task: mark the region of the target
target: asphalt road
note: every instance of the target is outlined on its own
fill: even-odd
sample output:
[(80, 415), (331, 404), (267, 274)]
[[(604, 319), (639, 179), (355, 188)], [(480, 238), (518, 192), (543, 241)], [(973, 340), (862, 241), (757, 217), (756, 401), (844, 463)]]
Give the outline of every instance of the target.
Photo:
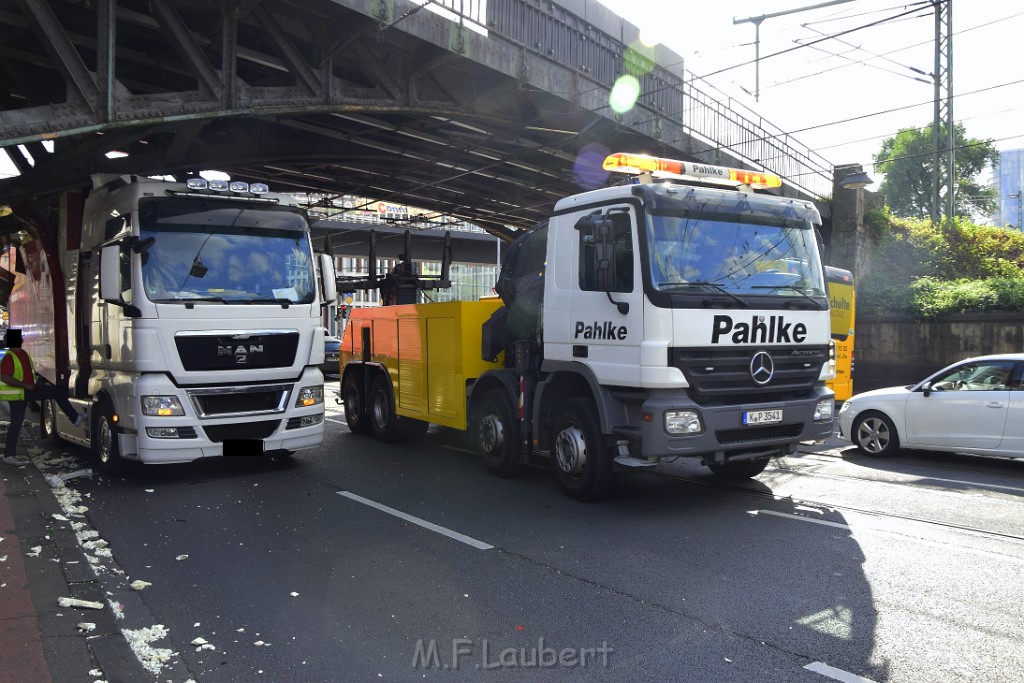
[[(695, 463), (679, 462), (621, 477), (612, 499), (590, 505), (567, 499), (544, 469), (508, 481), (488, 475), (452, 432), (435, 428), (420, 442), (388, 445), (348, 433), (339, 406), (328, 404), (328, 434), (322, 450), (299, 453), (290, 467), (248, 457), (189, 465), (141, 467), (126, 478), (71, 479), (67, 485), (82, 495), (78, 531), (107, 542), (110, 556), (93, 553), (110, 600), (121, 605), (121, 628), (149, 629), (150, 647), (177, 652), (164, 663), (152, 658), (152, 680), (215, 682), (256, 681), (830, 681), (1009, 681), (1024, 672), (1024, 603), (1020, 578), (1024, 557), (1024, 463), (925, 453), (874, 461), (835, 441), (777, 462), (754, 481), (727, 487)], [(67, 446), (49, 452), (71, 454), (64, 471), (88, 465), (84, 450)], [(136, 579), (152, 584), (137, 592), (128, 588)], [(215, 649), (190, 644), (199, 637)]]

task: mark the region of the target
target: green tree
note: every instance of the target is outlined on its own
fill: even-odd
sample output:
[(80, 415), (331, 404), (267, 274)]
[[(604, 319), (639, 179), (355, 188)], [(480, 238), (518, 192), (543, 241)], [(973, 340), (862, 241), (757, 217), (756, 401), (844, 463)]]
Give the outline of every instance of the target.
[[(930, 215), (932, 198), (934, 154), (933, 125), (922, 128), (903, 128), (893, 137), (884, 139), (880, 152), (874, 156), (875, 168), (887, 176), (879, 188), (892, 213), (897, 216), (923, 219)], [(993, 214), (997, 207), (996, 190), (977, 183), (976, 178), (987, 164), (997, 165), (999, 154), (991, 140), (967, 138), (963, 124), (954, 124), (954, 162), (955, 182), (954, 215), (979, 218)], [(946, 154), (940, 154), (940, 177), (945, 179)], [(939, 196), (945, 207), (946, 186), (944, 180)]]

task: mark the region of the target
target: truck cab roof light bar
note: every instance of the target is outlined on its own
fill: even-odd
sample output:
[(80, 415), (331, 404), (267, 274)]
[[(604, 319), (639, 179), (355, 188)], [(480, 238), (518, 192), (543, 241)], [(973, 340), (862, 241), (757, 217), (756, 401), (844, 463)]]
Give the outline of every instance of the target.
[(243, 181), (209, 180), (199, 177), (187, 178), (186, 187), (190, 190), (222, 192), (228, 192), (236, 194), (242, 194), (263, 195), (269, 193), (269, 188), (267, 184), (258, 182), (252, 184)]
[(612, 153), (603, 162), (604, 171), (671, 179), (695, 180), (733, 185), (742, 185), (759, 189), (780, 188), (782, 183), (780, 176), (771, 173), (751, 171), (744, 169), (689, 162), (657, 157), (624, 153)]

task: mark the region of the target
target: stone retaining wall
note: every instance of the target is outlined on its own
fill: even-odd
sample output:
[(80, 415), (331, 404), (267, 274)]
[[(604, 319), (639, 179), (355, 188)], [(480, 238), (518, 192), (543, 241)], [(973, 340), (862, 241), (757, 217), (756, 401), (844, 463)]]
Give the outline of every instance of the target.
[(991, 353), (1024, 352), (1024, 314), (966, 314), (939, 321), (922, 321), (890, 316), (879, 317), (857, 315), (854, 350), (855, 360), (853, 376), (855, 394), (880, 387), (915, 383), (948, 364), (967, 357)]

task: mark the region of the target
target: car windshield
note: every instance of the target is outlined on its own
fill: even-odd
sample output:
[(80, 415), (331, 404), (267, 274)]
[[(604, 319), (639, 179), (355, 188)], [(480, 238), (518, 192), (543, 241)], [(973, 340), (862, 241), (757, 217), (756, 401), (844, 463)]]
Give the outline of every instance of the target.
[(804, 221), (770, 217), (734, 215), (700, 211), (683, 211), (671, 214), (665, 213), (651, 214), (647, 227), (650, 272), (654, 289), (662, 291), (715, 291), (725, 294), (764, 295), (782, 297), (823, 297), (826, 291), (812, 226)]
[(144, 292), (154, 302), (209, 301), (231, 303), (312, 303), (314, 299), (314, 278), (305, 217), (298, 208), (269, 205), (242, 205), (231, 202), (191, 198), (159, 198), (140, 205), (140, 243)]

